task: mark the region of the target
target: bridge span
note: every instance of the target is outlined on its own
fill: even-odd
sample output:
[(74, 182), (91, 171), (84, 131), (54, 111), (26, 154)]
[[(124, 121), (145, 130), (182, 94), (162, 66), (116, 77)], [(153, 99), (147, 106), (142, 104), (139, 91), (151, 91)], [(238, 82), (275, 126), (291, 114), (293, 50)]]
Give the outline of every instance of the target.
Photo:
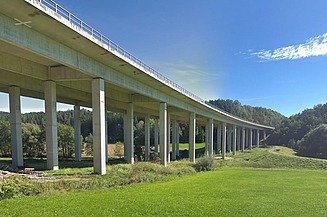
[[(20, 96), (26, 96), (45, 100), (47, 169), (58, 169), (58, 152), (56, 103), (60, 102), (74, 105), (75, 155), (77, 161), (81, 161), (81, 141), (80, 106), (88, 107), (93, 109), (93, 150), (94, 172), (100, 174), (106, 174), (107, 151), (106, 136), (108, 131), (106, 123), (106, 111), (120, 112), (124, 114), (124, 146), (125, 160), (129, 163), (134, 163), (134, 140), (133, 127), (134, 115), (145, 117), (145, 159), (149, 160), (150, 146), (150, 136), (155, 138), (155, 150), (160, 152), (161, 164), (166, 165), (178, 155), (179, 123), (189, 123), (189, 158), (191, 162), (195, 162), (195, 140), (196, 126), (205, 126), (206, 137), (206, 154), (210, 156), (220, 152), (223, 159), (227, 151), (243, 150), (255, 146), (259, 146), (259, 141), (266, 138), (266, 133), (275, 128), (250, 122), (213, 107), (197, 96), (178, 85), (141, 61), (71, 13), (51, 0), (0, 0), (0, 91), (9, 93), (10, 105), (10, 115), (12, 135), (12, 157), (14, 166), (23, 166)], [(150, 135), (149, 118), (155, 119), (155, 135)], [(173, 148), (171, 153), (168, 143), (173, 142)], [(217, 141), (213, 140), (216, 133)], [(218, 144), (214, 150), (214, 143)]]

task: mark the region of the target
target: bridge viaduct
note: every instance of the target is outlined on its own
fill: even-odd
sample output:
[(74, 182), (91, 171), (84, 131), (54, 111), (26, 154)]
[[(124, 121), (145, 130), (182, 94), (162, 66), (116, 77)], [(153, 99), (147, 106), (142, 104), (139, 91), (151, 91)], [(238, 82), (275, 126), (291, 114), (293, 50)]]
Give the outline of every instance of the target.
[[(135, 115), (145, 117), (145, 156), (148, 161), (150, 150), (150, 141), (149, 118), (155, 119), (154, 145), (156, 152), (160, 151), (161, 163), (166, 166), (170, 159), (174, 160), (178, 154), (179, 126), (181, 122), (189, 124), (189, 158), (191, 162), (195, 162), (195, 142), (196, 126), (205, 126), (206, 138), (206, 154), (210, 156), (220, 152), (224, 159), (227, 151), (243, 150), (254, 146), (259, 146), (260, 139), (266, 139), (266, 132), (275, 128), (253, 123), (227, 113), (208, 104), (203, 100), (165, 77), (108, 39), (103, 35), (51, 0), (0, 0), (0, 91), (9, 93), (12, 137), (12, 157), (14, 166), (23, 166), (20, 96), (26, 96), (45, 100), (47, 169), (58, 169), (58, 153), (56, 103), (60, 102), (74, 105), (75, 151), (75, 157), (77, 161), (81, 161), (81, 141), (80, 106), (88, 107), (93, 109), (93, 150), (94, 172), (100, 174), (106, 174), (106, 162), (108, 158), (106, 148), (107, 129), (106, 118), (107, 111), (120, 112), (124, 114), (124, 142), (125, 160), (129, 163), (134, 163), (134, 146), (133, 123)], [(173, 142), (173, 148), (171, 153), (168, 143)], [(215, 133), (218, 141), (212, 141)], [(214, 151), (214, 142), (218, 143)]]

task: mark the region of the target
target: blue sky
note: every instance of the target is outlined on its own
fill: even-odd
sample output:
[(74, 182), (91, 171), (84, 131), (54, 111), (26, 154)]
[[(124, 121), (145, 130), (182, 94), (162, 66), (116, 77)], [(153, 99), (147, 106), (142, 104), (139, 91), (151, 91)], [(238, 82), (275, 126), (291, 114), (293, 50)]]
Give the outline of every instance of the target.
[[(159, 1), (147, 0), (102, 1), (98, 0), (87, 1), (75, 0), (57, 0), (57, 2), (133, 54), (177, 83), (201, 97), (207, 100), (220, 98), (238, 100), (243, 104), (266, 107), (277, 111), (287, 116), (297, 113), (316, 104), (327, 102), (327, 35), (327, 12), (327, 1), (285, 0), (281, 1), (243, 0), (205, 0), (163, 0)], [(23, 112), (37, 110), (43, 108), (43, 102), (23, 98), (22, 102)], [(8, 101), (7, 95), (1, 94), (0, 99), (3, 103)], [(7, 110), (8, 104), (2, 103), (0, 109)], [(60, 105), (59, 109), (66, 109), (70, 107)]]

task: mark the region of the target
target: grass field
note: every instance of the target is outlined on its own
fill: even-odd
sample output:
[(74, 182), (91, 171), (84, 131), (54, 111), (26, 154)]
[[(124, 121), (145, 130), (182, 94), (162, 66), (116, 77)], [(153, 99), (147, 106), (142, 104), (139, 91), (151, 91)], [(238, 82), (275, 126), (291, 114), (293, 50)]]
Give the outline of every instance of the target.
[(190, 176), (167, 182), (134, 185), (120, 189), (104, 189), (65, 193), (8, 200), (0, 201), (0, 215), (7, 216), (325, 216), (327, 208), (327, 171), (261, 169), (249, 168), (225, 168), (220, 170)]
[[(189, 150), (189, 144), (187, 143), (180, 143), (179, 146), (180, 150)], [(196, 147), (194, 148), (198, 149), (203, 148), (205, 147), (205, 143), (196, 143), (195, 145)]]
[[(48, 183), (49, 190), (44, 191), (41, 195), (4, 200), (0, 201), (0, 216), (138, 216), (275, 216), (326, 216), (327, 204), (327, 160), (323, 160), (299, 157), (290, 149), (283, 147), (258, 148), (251, 151), (239, 152), (235, 156), (228, 154), (230, 160), (216, 160), (217, 170), (210, 172), (196, 173), (189, 162), (185, 160), (170, 163), (167, 168), (151, 163), (138, 163), (134, 165), (120, 164), (107, 166), (108, 175), (100, 177), (92, 175), (92, 167), (78, 168), (67, 168), (56, 171), (47, 171), (46, 175), (62, 181), (55, 183)], [(141, 184), (130, 184), (141, 182)]]

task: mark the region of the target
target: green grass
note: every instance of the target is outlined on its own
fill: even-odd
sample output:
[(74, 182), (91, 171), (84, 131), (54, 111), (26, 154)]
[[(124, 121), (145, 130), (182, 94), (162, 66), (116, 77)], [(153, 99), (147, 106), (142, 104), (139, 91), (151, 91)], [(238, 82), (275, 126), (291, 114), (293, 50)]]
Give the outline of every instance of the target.
[(317, 171), (303, 170), (278, 170), (247, 168), (225, 168), (213, 172), (199, 173), (193, 176), (184, 177), (176, 180), (158, 183), (134, 185), (120, 189), (105, 189), (47, 195), (10, 200), (0, 201), (0, 213), (4, 216), (325, 216), (327, 207), (327, 172), (321, 170)]
[[(179, 146), (180, 150), (189, 150), (189, 144), (187, 143), (180, 143)], [(205, 143), (196, 143), (195, 146), (196, 146), (195, 149), (200, 149), (205, 147)]]
[(233, 158), (233, 160), (225, 161), (219, 161), (220, 166), (239, 167), (244, 167), (267, 168), (276, 168), (299, 169), (312, 169), (316, 170), (323, 169), (327, 169), (327, 160), (318, 159), (301, 157), (296, 156), (294, 150), (284, 147), (275, 146), (277, 147), (262, 148), (250, 150), (252, 151), (247, 150), (244, 152), (238, 152), (234, 157), (232, 154), (228, 154), (229, 157)]
[[(41, 193), (41, 195), (5, 200), (0, 201), (0, 216), (56, 216), (85, 216), (89, 215), (98, 216), (106, 215), (113, 216), (139, 216), (143, 215), (152, 216), (215, 216), (219, 215), (226, 216), (323, 216), (326, 208), (327, 190), (327, 160), (298, 157), (293, 150), (283, 147), (269, 147), (240, 152), (235, 155), (228, 153), (229, 160), (216, 160), (217, 170), (213, 172), (197, 173), (187, 159), (169, 163), (168, 167), (164, 167), (158, 164), (141, 162), (134, 165), (125, 164), (107, 165), (107, 176), (97, 176), (93, 175), (92, 161), (85, 161), (80, 165), (70, 161), (61, 161), (61, 169), (57, 171), (45, 171), (46, 176), (55, 180), (53, 181), (33, 184), (33, 181), (25, 180), (18, 180), (18, 187), (22, 183), (33, 190), (27, 195), (33, 195)], [(44, 162), (44, 160), (31, 160), (31, 164), (37, 165)], [(9, 159), (4, 159), (0, 162), (5, 162)], [(0, 196), (1, 194), (1, 181), (0, 183)]]

